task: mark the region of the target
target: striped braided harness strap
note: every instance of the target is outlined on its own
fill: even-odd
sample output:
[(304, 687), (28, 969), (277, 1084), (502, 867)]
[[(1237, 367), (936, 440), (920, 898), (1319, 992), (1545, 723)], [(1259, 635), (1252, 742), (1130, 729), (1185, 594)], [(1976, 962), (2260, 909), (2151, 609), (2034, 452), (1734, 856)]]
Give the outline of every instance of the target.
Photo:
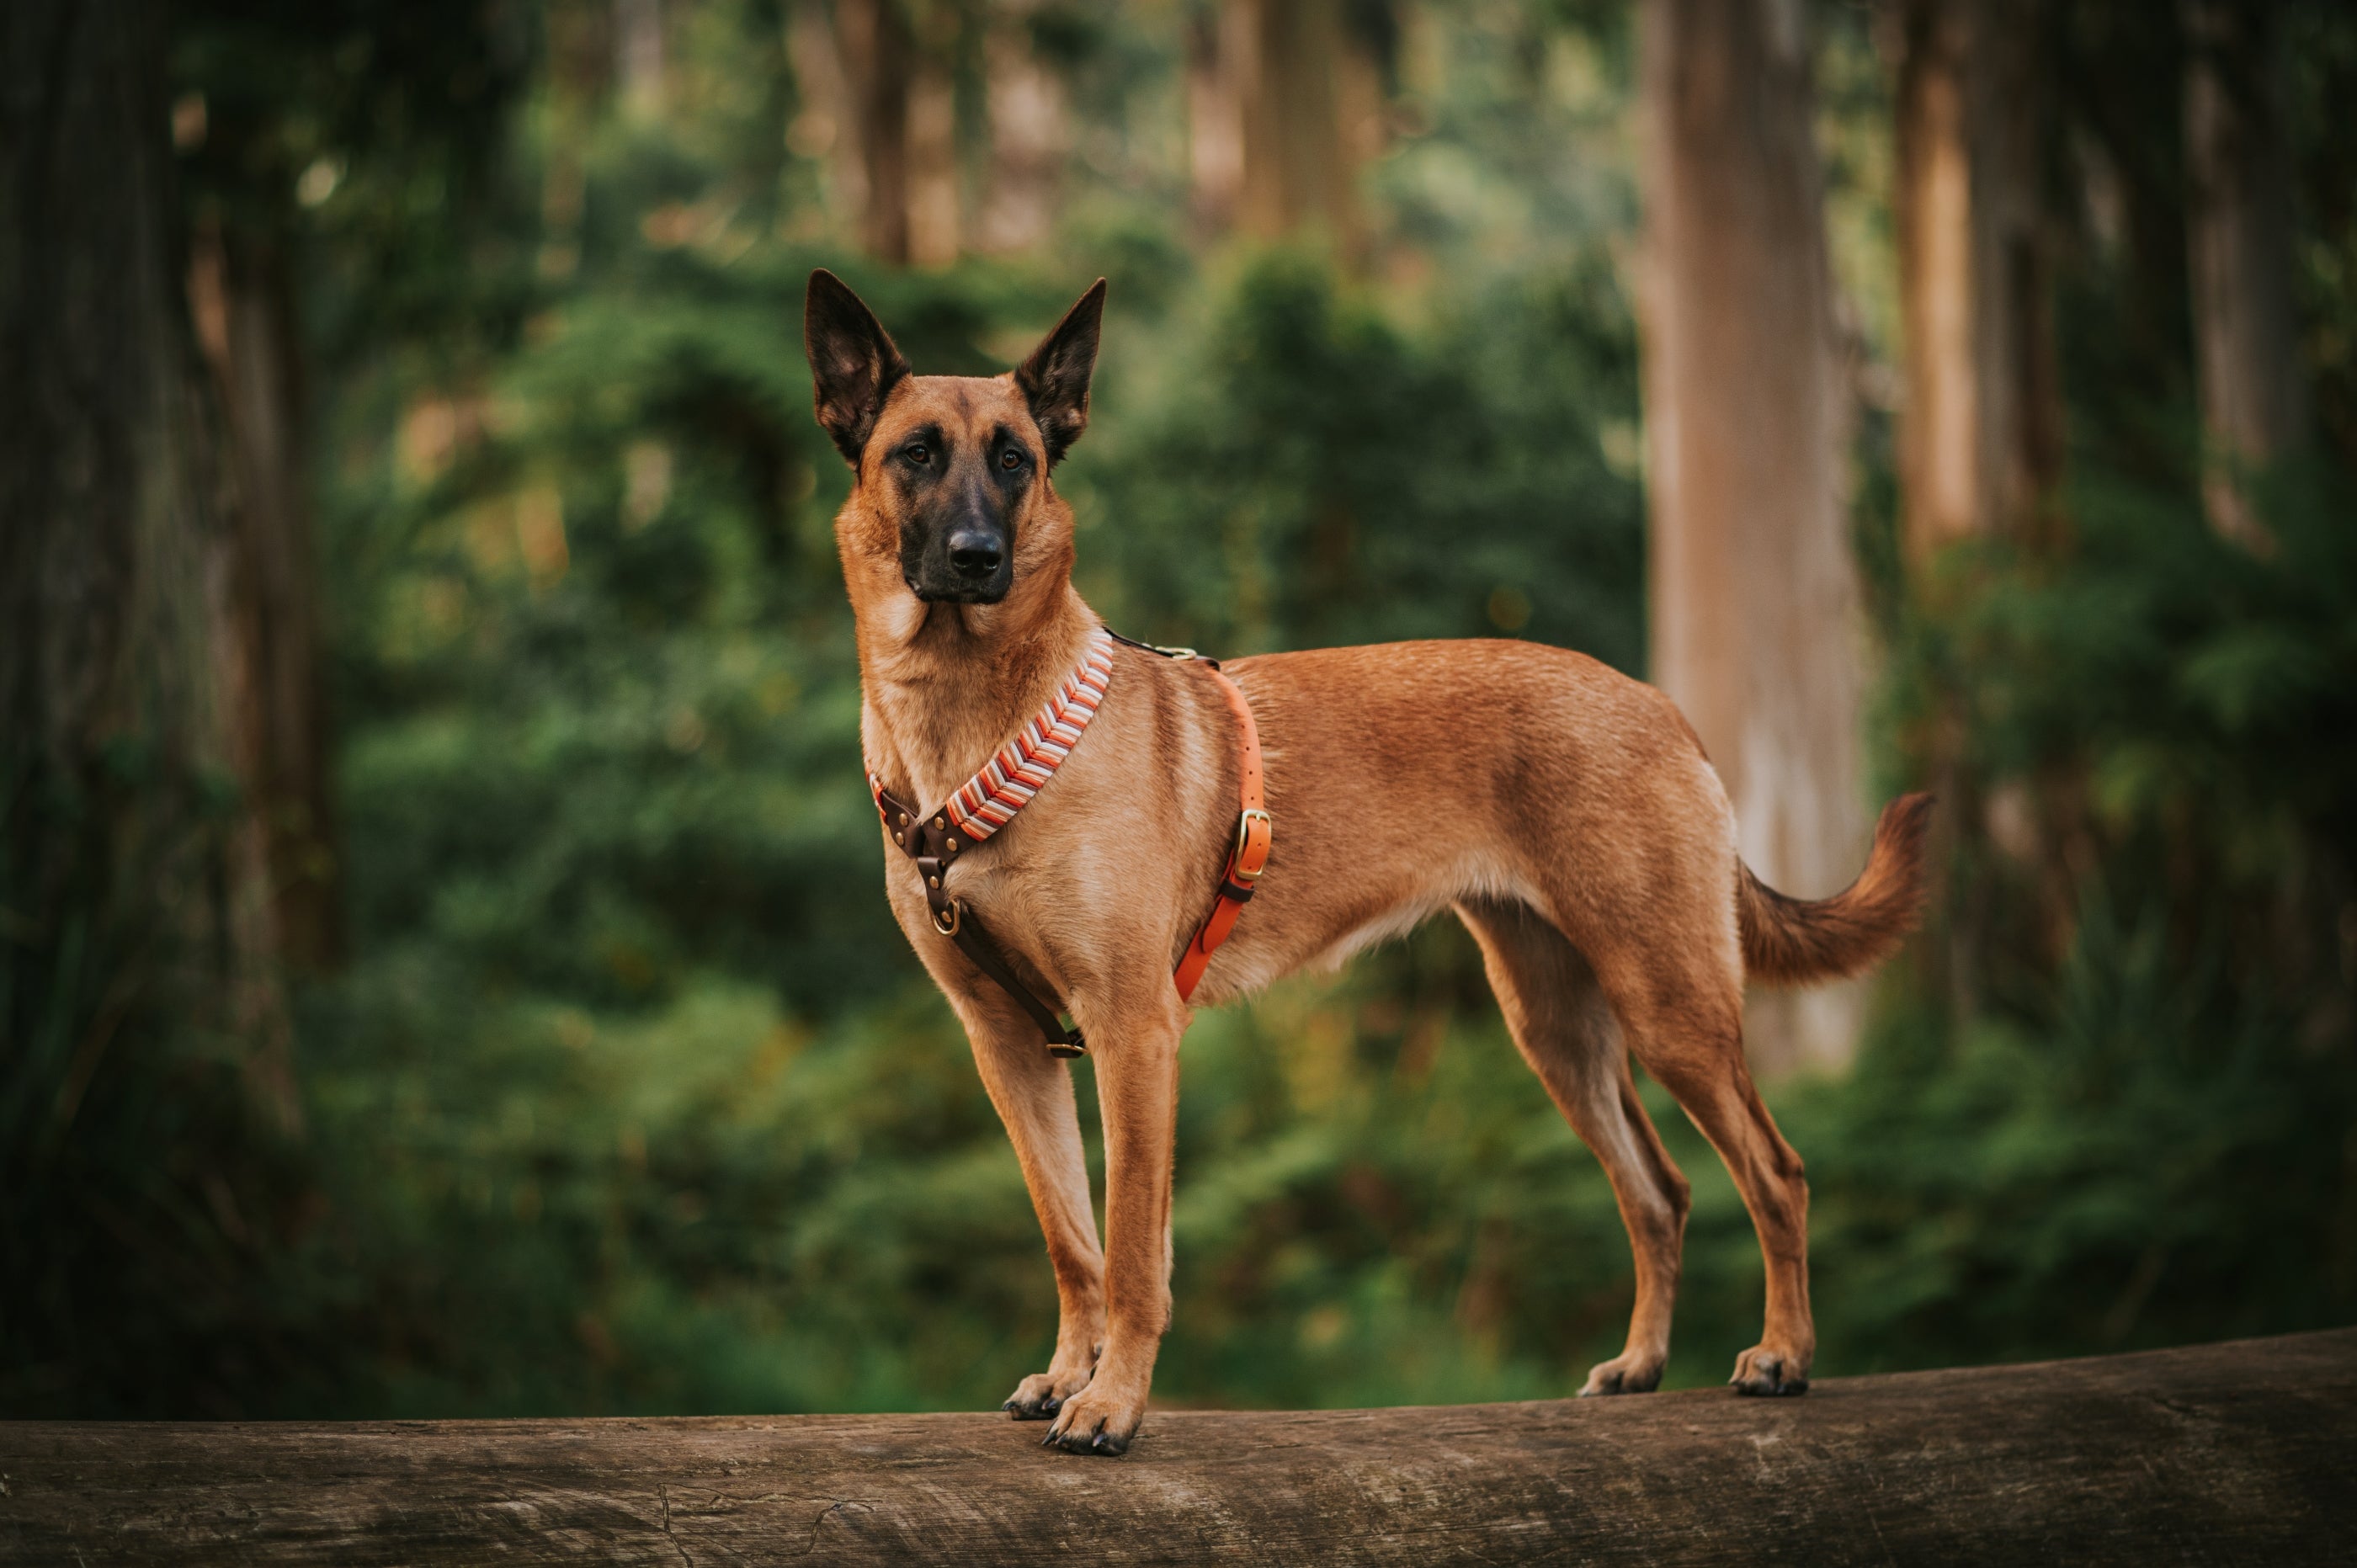
[[(1112, 672), (1112, 644), (1117, 641), (1174, 658), (1196, 659), (1190, 650), (1154, 649), (1099, 628), (1091, 636), (1082, 661), (1037, 715), (983, 768), (950, 796), (939, 811), (927, 814), (895, 797), (871, 768), (867, 779), (887, 834), (918, 865), (933, 924), (1034, 1020), (1051, 1056), (1070, 1058), (1087, 1054), (1082, 1033), (1062, 1022), (1059, 1010), (1017, 977), (977, 918), (945, 888), (945, 871), (956, 859), (999, 831), (1036, 795), (1076, 746), (1101, 703)], [(1243, 815), (1211, 914), (1183, 954), (1173, 980), (1183, 999), (1190, 997), (1212, 950), (1226, 940), (1266, 863), (1272, 827), (1262, 800), (1262, 768), (1255, 725), (1243, 694), (1211, 660), (1200, 660), (1220, 683), (1242, 729)]]

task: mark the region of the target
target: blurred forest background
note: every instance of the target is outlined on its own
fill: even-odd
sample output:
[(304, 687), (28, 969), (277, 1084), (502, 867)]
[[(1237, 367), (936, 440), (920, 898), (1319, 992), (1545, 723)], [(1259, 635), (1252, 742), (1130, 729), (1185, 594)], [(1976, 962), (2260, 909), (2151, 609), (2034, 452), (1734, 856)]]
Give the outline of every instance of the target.
[[(13, 0), (0, 43), (0, 1414), (269, 1416), (987, 1408), (1045, 1358), (1054, 1293), (1017, 1169), (952, 1021), (888, 918), (858, 755), (856, 673), (829, 525), (846, 478), (813, 421), (798, 325), (808, 269), (842, 271), (926, 371), (1000, 371), (1100, 272), (1114, 281), (1093, 428), (1057, 479), (1081, 517), (1082, 590), (1122, 630), (1226, 653), (1412, 636), (1520, 636), (1582, 649), (1673, 692), (1729, 778), (1751, 863), (1792, 893), (1831, 893), (1860, 863), (1872, 803), (1906, 786), (1942, 793), (1941, 889), (1927, 933), (1866, 993), (1754, 1005), (1753, 1054), (1812, 1178), (1822, 1374), (2104, 1350), (2357, 1320), (2357, 15), (2328, 1), (1147, 0)], [(1157, 1388), (1169, 1403), (1318, 1405), (1560, 1395), (1618, 1344), (1632, 1285), (1607, 1184), (1510, 1047), (1463, 933), (1451, 925), (1199, 1022), (1185, 1049), (1174, 1319)], [(1716, 1157), (1650, 1087), (1648, 1101), (1697, 1190), (1670, 1383), (1717, 1381), (1758, 1323), (1754, 1238)]]

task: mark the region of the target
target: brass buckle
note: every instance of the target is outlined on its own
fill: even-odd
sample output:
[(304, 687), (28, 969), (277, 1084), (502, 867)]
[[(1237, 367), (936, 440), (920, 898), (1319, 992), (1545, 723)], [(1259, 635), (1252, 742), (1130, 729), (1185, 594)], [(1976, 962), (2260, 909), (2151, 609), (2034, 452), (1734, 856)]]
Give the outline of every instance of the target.
[(962, 907), (956, 899), (951, 899), (947, 907), (948, 920), (945, 925), (942, 920), (942, 910), (936, 908), (931, 911), (933, 923), (937, 931), (945, 936), (954, 937), (960, 930), (962, 924)]
[(1254, 885), (1265, 869), (1265, 858), (1260, 866), (1246, 870), (1243, 864), (1243, 858), (1249, 844), (1252, 827), (1255, 819), (1267, 827), (1273, 841), (1273, 820), (1265, 810), (1253, 808), (1243, 811), (1240, 814), (1235, 845), (1231, 856), (1231, 867), (1233, 879), (1246, 886)]

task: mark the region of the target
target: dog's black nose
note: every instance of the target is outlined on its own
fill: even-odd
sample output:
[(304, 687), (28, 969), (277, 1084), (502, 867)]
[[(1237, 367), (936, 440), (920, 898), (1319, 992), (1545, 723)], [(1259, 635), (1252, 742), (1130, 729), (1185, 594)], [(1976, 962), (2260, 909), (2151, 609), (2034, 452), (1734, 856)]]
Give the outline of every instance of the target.
[(1003, 557), (1000, 537), (994, 532), (980, 529), (962, 528), (951, 534), (947, 542), (951, 563), (961, 577), (974, 581), (986, 580), (999, 569)]

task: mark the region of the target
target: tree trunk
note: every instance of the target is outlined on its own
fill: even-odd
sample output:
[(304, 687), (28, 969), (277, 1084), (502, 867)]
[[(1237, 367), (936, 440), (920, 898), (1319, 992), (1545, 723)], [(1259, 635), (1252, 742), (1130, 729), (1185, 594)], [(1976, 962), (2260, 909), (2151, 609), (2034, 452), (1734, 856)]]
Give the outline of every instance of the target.
[(662, 117), (667, 100), (666, 40), (663, 0), (614, 0), (613, 30), (616, 80), (624, 113), (651, 121)]
[[(176, 244), (160, 7), (150, 0), (15, 0), (0, 16), (0, 1333), (10, 1344), (0, 1383), (59, 1356), (89, 1410), (114, 1392), (90, 1363), (132, 1357), (116, 1335), (204, 1316), (197, 1294), (255, 1244), (253, 1127), (296, 1122), (267, 837), (245, 768), (249, 713), (264, 688), (253, 583), (188, 322)], [(125, 1314), (123, 1300), (174, 1303), (172, 1311)], [(174, 1356), (178, 1388), (201, 1376)]]
[(824, 0), (800, 0), (790, 16), (786, 41), (799, 109), (787, 132), (787, 144), (795, 153), (823, 162), (827, 173), (822, 193), (825, 207), (838, 220), (856, 227), (863, 222), (866, 208), (866, 175), (858, 134), (859, 113), (854, 88), (845, 69), (838, 31)]
[[(1769, 883), (1797, 896), (1824, 896), (1846, 885), (1862, 863), (1867, 836), (1860, 774), (1861, 627), (1846, 510), (1851, 409), (1835, 321), (1812, 123), (1808, 55), (1800, 0), (1647, 0), (1641, 27), (1641, 91), (1647, 121), (1641, 164), (1647, 227), (1640, 298), (1648, 457), (1652, 676), (1684, 709), (1728, 789), (1744, 857)], [(1763, 1071), (1846, 1062), (1855, 1047), (1861, 993), (1854, 987), (1754, 995), (1748, 1024), (1750, 1056)]]
[(2186, 0), (2188, 65), (2185, 102), (2190, 272), (2202, 417), (2211, 460), (2204, 493), (2213, 527), (2248, 543), (2264, 543), (2265, 532), (2241, 482), (2245, 471), (2278, 459), (2305, 438), (2307, 415), (2293, 301), (2289, 156), (2281, 124), (2277, 5), (2270, 0)]
[(908, 140), (914, 48), (899, 0), (836, 0), (837, 39), (861, 169), (861, 237), (864, 247), (877, 259), (897, 265), (906, 265), (911, 256), (909, 160)]
[(1248, 14), (1249, 53), (1240, 73), (1243, 87), (1244, 161), (1239, 215), (1245, 231), (1263, 239), (1279, 238), (1306, 224), (1322, 222), (1334, 239), (1347, 242), (1352, 220), (1335, 129), (1339, 114), (1331, 65), (1340, 43), (1334, 0), (1235, 0)]
[(978, 224), (981, 247), (999, 253), (1028, 250), (1049, 239), (1059, 209), (1061, 168), (1071, 145), (1062, 80), (1033, 48), (1028, 8), (995, 12), (984, 42), (991, 162), (987, 199)]
[(343, 948), (336, 826), (320, 641), (320, 607), (307, 478), (307, 419), (292, 283), (282, 242), (207, 224), (191, 247), (190, 294), (198, 333), (225, 413), (240, 504), (233, 510), (242, 575), (252, 590), (242, 602), (241, 642), (256, 684), (235, 715), (240, 774), (250, 781), (265, 833), (274, 923), (285, 960), (315, 971), (339, 962)]
[(542, 9), (549, 125), (541, 192), (541, 242), (536, 264), (542, 276), (555, 283), (572, 278), (579, 264), (587, 176), (585, 154), (593, 135), (599, 110), (612, 87), (616, 53), (611, 6), (588, 0), (547, 0)]
[(1250, 8), (1243, 5), (1230, 3), (1195, 10), (1189, 21), (1187, 79), (1191, 204), (1198, 234), (1206, 240), (1225, 232), (1235, 221), (1243, 180), (1244, 133), (1241, 75), (1250, 58)]
[(1753, 1402), (1699, 1388), (1633, 1398), (1352, 1411), (1154, 1411), (1128, 1458), (1111, 1463), (1040, 1455), (1034, 1429), (996, 1412), (350, 1423), (253, 1422), (223, 1426), (31, 1422), (0, 1423), (0, 1467), (10, 1477), (0, 1568), (84, 1562), (227, 1568), (351, 1563), (549, 1565), (766, 1563), (1035, 1568), (1070, 1541), (1103, 1563), (1346, 1563), (1366, 1568), (1631, 1563), (1736, 1568), (1786, 1560), (1824, 1564), (2062, 1562), (2087, 1568), (2190, 1560), (2293, 1567), (2345, 1563), (2357, 1513), (2357, 1329), (2093, 1359), (1820, 1380), (1808, 1398)]
[(1900, 476), (1906, 542), (1918, 564), (1954, 540), (2002, 534), (2034, 544), (2050, 542), (2051, 501), (2062, 458), (2061, 395), (2050, 304), (2050, 258), (2040, 201), (2039, 156), (2050, 117), (2035, 7), (2020, 0), (1907, 0), (1898, 15), (1902, 37), (1897, 106), (1897, 210), (1908, 395), (1900, 431)]
[[(2040, 551), (2057, 545), (2061, 525), (2056, 499), (2063, 453), (2060, 375), (2050, 313), (2051, 249), (2040, 198), (2040, 152), (2053, 119), (2038, 9), (2029, 0), (1905, 0), (1893, 17), (1899, 31), (1895, 197), (1907, 391), (1898, 435), (1903, 540), (1919, 593), (1942, 581), (1922, 570), (1943, 549), (1963, 540), (2003, 537)], [(1936, 906), (1915, 961), (1926, 992), (1945, 995), (1960, 1015), (1975, 1011), (1987, 903), (1976, 886), (1959, 885)], [(1943, 802), (1933, 826), (1932, 865), (1953, 866), (1956, 834), (1992, 809), (1959, 755), (1964, 729), (1957, 693), (1943, 693), (1921, 736), (1927, 784)]]
[(932, 268), (945, 267), (956, 262), (963, 246), (957, 153), (957, 113), (955, 82), (949, 54), (952, 39), (934, 39), (913, 51), (908, 89), (905, 146), (909, 210), (907, 217), (909, 260), (915, 265)]
[(1381, 146), (1381, 91), (1369, 42), (1346, 16), (1341, 0), (1224, 0), (1216, 22), (1200, 22), (1191, 39), (1189, 83), (1191, 152), (1198, 220), (1208, 227), (1231, 220), (1254, 237), (1275, 240), (1303, 230), (1319, 231), (1346, 255), (1356, 253), (1363, 233), (1355, 191), (1358, 169)]

